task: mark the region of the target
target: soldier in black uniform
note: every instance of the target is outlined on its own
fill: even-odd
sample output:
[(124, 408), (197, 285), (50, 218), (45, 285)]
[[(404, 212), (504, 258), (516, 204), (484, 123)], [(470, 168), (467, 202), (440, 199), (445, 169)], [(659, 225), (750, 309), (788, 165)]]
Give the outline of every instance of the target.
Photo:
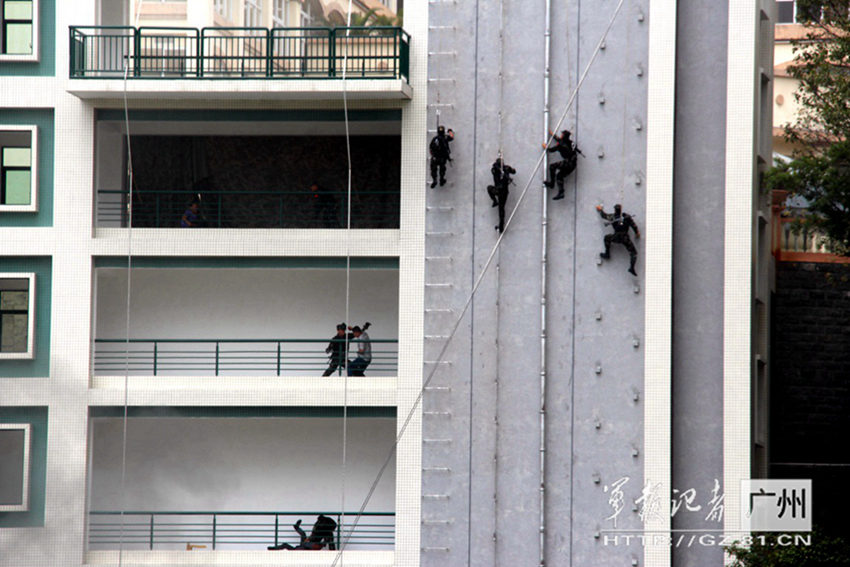
[(446, 181), (445, 177), (446, 169), (446, 164), (451, 161), (451, 152), (449, 144), (453, 140), (454, 136), (453, 130), (449, 129), (447, 132), (444, 126), (439, 126), (437, 130), (437, 134), (431, 141), (429, 147), (430, 157), (430, 171), (432, 179), (431, 188), (436, 187), (438, 170), (439, 168), (439, 182), (440, 186), (445, 185)]
[(620, 204), (616, 204), (614, 210), (613, 214), (605, 213), (602, 205), (598, 205), (596, 208), (602, 218), (608, 221), (614, 230), (614, 233), (605, 235), (604, 239), (605, 251), (599, 255), (604, 259), (610, 259), (610, 247), (612, 242), (623, 244), (630, 255), (630, 266), (628, 270), (631, 274), (636, 276), (635, 265), (637, 257), (637, 251), (628, 234), (630, 227), (635, 233), (636, 238), (640, 238), (640, 233), (636, 224), (631, 216), (622, 212)]
[(499, 223), (495, 228), (501, 233), (504, 229), (505, 206), (509, 192), (509, 185), (513, 182), (511, 175), (516, 174), (516, 170), (503, 162), (501, 157), (495, 161), (491, 167), (491, 172), (493, 176), (493, 185), (489, 185), (486, 190), (491, 199), (493, 208), (498, 206), (499, 218)]
[(557, 181), (559, 191), (553, 200), (558, 200), (564, 198), (564, 178), (575, 170), (577, 163), (577, 155), (582, 153), (578, 148), (571, 140), (571, 133), (567, 130), (563, 130), (560, 137), (556, 135), (553, 136), (554, 146), (548, 148), (545, 143), (543, 146), (549, 153), (558, 152), (563, 160), (549, 164), (549, 172), (548, 179), (543, 183), (547, 187), (552, 188)]
[(346, 323), (341, 323), (336, 326), (336, 335), (332, 337), (325, 350), (329, 355), (329, 366), (322, 375), (326, 377), (331, 375), (339, 368), (345, 368), (347, 359), (346, 343), (354, 337), (350, 332), (346, 338)]

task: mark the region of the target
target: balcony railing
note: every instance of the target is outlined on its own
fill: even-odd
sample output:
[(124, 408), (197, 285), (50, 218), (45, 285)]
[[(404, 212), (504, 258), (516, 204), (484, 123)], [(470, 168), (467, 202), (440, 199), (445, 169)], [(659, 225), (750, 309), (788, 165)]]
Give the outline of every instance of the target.
[(299, 28), (242, 28), (206, 27), (201, 29), (180, 27), (80, 26), (70, 26), (70, 78), (180, 79), (337, 79), (343, 77), (354, 79), (408, 79), (410, 36), (401, 27)]
[[(95, 339), (94, 375), (120, 375), (126, 373), (134, 375), (211, 375), (215, 376), (240, 375), (285, 376), (291, 375), (320, 376), (329, 366), (329, 355), (325, 352), (329, 339), (129, 339)], [(397, 340), (370, 339), (372, 359), (364, 375), (392, 376), (397, 374), (398, 356)], [(349, 361), (356, 356), (356, 342), (351, 341)], [(341, 375), (342, 368), (335, 371)]]
[[(204, 191), (201, 196), (200, 220), (197, 226), (203, 228), (345, 228), (347, 224), (347, 191), (315, 193), (301, 191)], [(164, 228), (178, 228), (188, 204), (198, 193), (193, 191), (156, 190), (133, 190), (133, 227)], [(351, 228), (399, 228), (400, 196), (398, 191), (366, 191), (358, 190), (352, 193)], [(97, 224), (101, 227), (127, 227), (129, 221), (128, 192), (120, 190), (99, 190), (97, 194)]]
[[(321, 512), (219, 512), (197, 511), (176, 512), (170, 511), (94, 511), (90, 513), (89, 534), (89, 549), (116, 549), (120, 546), (129, 549), (187, 549), (205, 545), (207, 550), (264, 548), (286, 542), (294, 546), (301, 540), (291, 526), (298, 518), (303, 520), (302, 528), (310, 535), (311, 523)], [(395, 532), (395, 513), (364, 512), (355, 529), (348, 537), (356, 513), (345, 513), (345, 526), (340, 527), (343, 514), (323, 512), (337, 523), (335, 548), (339, 549), (341, 541), (347, 539), (347, 545), (360, 549), (390, 549), (394, 546)]]
[(834, 253), (829, 245), (829, 240), (823, 232), (804, 226), (798, 226), (795, 218), (789, 218), (779, 217), (778, 249), (783, 252), (793, 252), (808, 253), (829, 254)]

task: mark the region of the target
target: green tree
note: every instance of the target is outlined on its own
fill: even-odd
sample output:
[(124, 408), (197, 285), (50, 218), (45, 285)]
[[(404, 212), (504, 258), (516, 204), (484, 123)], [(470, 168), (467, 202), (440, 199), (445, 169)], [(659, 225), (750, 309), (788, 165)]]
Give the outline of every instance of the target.
[(795, 96), (799, 106), (796, 122), (785, 127), (785, 135), (799, 150), (790, 163), (777, 164), (765, 178), (767, 189), (785, 189), (803, 197), (809, 202), (809, 215), (803, 222), (824, 232), (831, 242), (831, 248), (837, 253), (850, 256), (850, 17), (847, 0), (797, 0), (797, 16), (809, 26), (806, 38), (795, 44), (795, 60), (788, 72), (801, 83)]
[(745, 547), (737, 543), (725, 549), (735, 559), (730, 567), (835, 567), (850, 566), (850, 543), (844, 538), (828, 535), (816, 528), (811, 534), (811, 545), (788, 545), (787, 536), (784, 542), (778, 540), (777, 535), (772, 533), (753, 534), (753, 544)]

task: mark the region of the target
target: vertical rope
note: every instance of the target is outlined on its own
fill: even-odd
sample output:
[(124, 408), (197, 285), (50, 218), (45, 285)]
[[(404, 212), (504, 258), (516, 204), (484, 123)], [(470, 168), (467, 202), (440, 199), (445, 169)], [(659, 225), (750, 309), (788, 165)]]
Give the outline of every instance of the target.
[[(350, 291), (351, 269), (351, 217), (352, 195), (352, 167), (350, 135), (347, 95), (347, 74), (348, 52), (350, 45), (350, 32), (352, 9), (352, 0), (348, 0), (346, 26), (346, 48), (343, 55), (343, 67), (342, 80), (343, 102), (346, 142), (347, 170), (346, 252), (346, 282), (345, 305), (345, 318), (346, 324), (350, 323)], [(346, 368), (343, 381), (343, 428), (341, 474), (341, 499), (339, 532), (345, 534), (345, 501), (347, 466), (348, 389), (350, 366), (350, 362), (346, 361)], [(345, 335), (345, 355), (347, 360), (349, 343), (347, 329)], [(342, 555), (343, 545), (340, 545), (340, 551), (337, 557), (342, 565)]]

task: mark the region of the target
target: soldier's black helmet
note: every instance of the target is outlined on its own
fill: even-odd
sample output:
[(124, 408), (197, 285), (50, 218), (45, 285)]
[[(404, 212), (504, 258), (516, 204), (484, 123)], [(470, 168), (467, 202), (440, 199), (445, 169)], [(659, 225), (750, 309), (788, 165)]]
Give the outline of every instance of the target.
[(438, 135), (444, 135), (445, 133), (445, 127), (443, 126), (438, 126), (437, 131)]
[(620, 214), (622, 209), (621, 204), (615, 204), (614, 208), (615, 214)]
[(570, 139), (571, 137), (571, 135), (570, 131), (567, 130), (563, 130), (561, 134), (561, 138), (564, 139)]

